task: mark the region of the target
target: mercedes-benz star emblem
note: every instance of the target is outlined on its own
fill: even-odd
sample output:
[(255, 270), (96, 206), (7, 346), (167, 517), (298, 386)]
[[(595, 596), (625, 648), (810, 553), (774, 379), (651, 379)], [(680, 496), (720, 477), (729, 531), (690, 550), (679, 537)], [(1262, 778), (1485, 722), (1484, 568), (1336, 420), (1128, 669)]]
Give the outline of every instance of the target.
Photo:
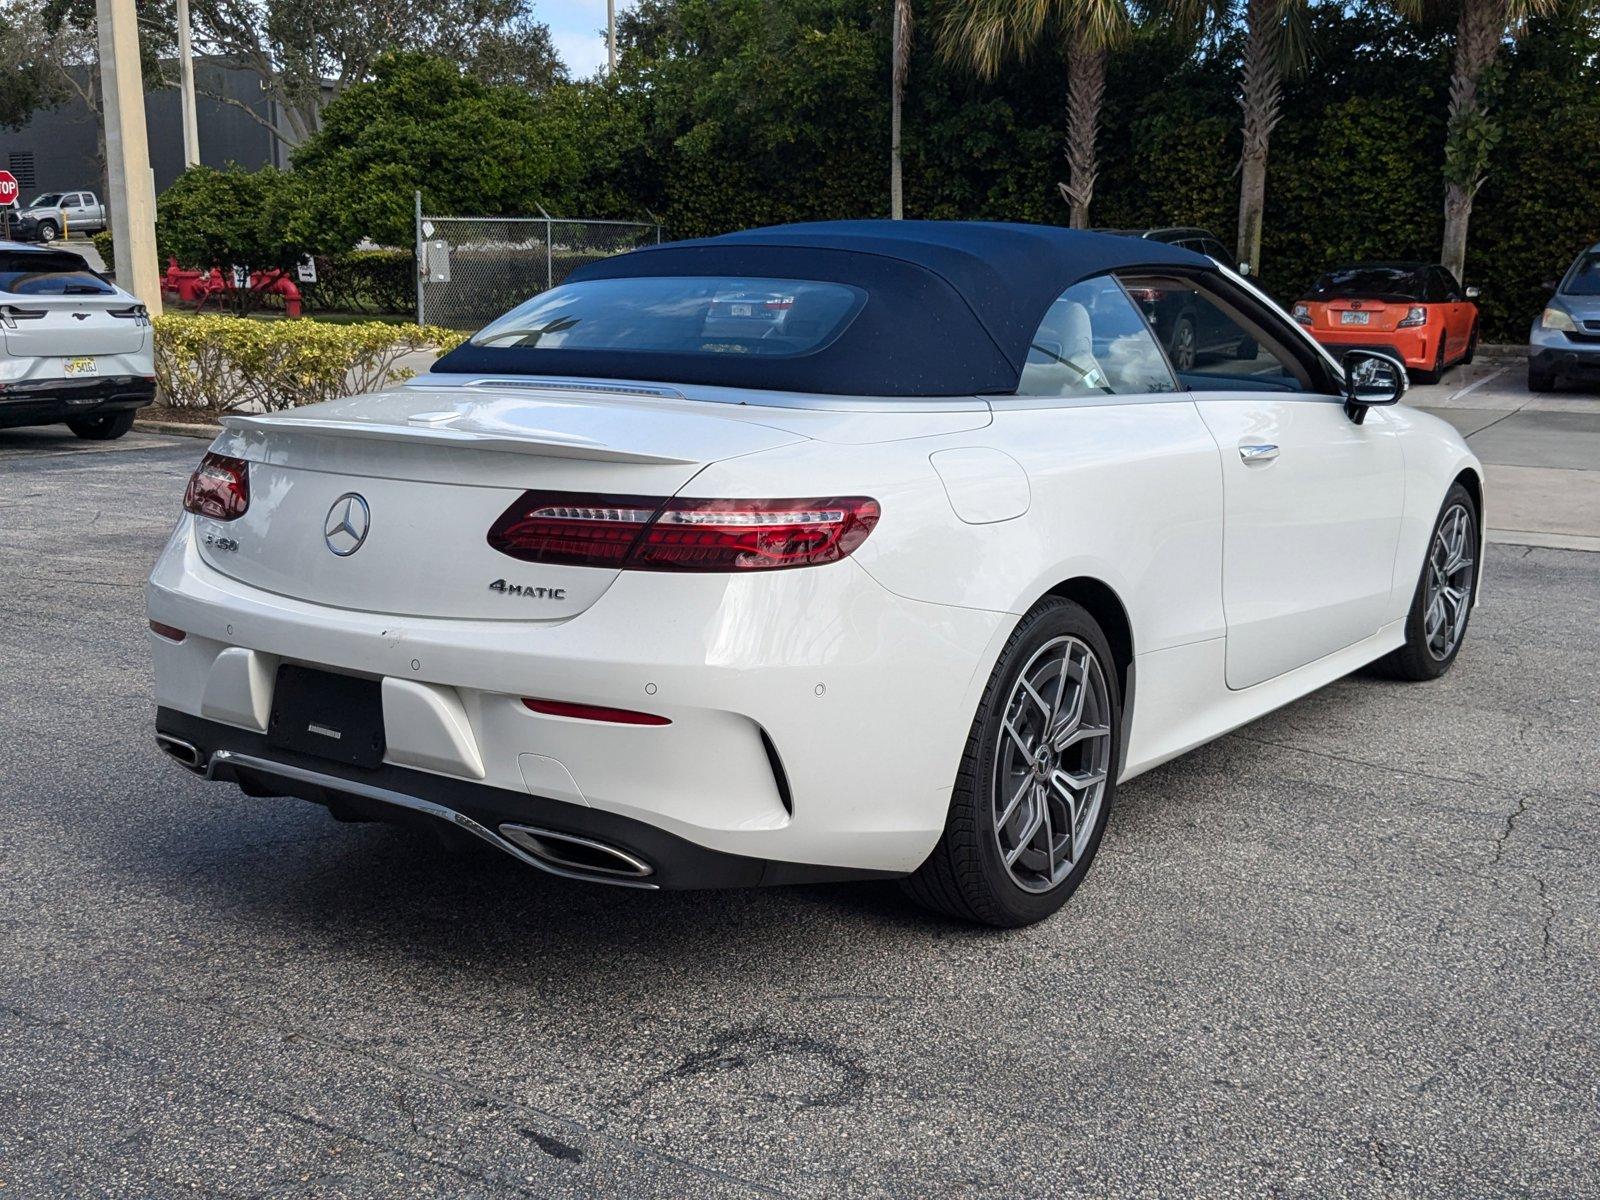
[(329, 510), (324, 525), (324, 536), (327, 547), (335, 556), (346, 557), (352, 555), (364, 544), (370, 528), (370, 512), (367, 501), (358, 493), (346, 493), (335, 500)]

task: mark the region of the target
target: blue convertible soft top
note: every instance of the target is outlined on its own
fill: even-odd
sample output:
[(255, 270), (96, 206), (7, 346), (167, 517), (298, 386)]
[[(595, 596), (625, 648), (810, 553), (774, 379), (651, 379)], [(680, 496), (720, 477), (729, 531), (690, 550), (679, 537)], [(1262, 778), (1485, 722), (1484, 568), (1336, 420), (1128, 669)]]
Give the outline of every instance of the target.
[(844, 283), (866, 292), (866, 303), (840, 335), (814, 352), (789, 357), (464, 345), (438, 361), (436, 372), (611, 378), (863, 396), (939, 396), (1014, 393), (1032, 338), (1049, 306), (1068, 286), (1117, 269), (1211, 267), (1209, 259), (1166, 243), (1045, 226), (998, 223), (917, 221), (839, 221), (778, 226), (653, 247), (591, 263), (573, 272), (567, 282), (667, 276), (750, 277)]

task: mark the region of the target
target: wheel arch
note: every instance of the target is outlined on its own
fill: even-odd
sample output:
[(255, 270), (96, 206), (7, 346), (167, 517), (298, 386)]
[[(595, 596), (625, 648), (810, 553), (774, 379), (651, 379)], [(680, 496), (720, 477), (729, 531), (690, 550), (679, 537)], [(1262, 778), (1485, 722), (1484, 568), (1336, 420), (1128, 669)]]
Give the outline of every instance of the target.
[(1475, 467), (1469, 466), (1460, 470), (1453, 480), (1451, 486), (1458, 484), (1465, 488), (1473, 502), (1478, 522), (1478, 568), (1473, 577), (1473, 608), (1481, 601), (1481, 587), (1484, 563), (1488, 542), (1488, 524), (1485, 516), (1483, 482), (1481, 472)]
[(1103, 581), (1092, 576), (1080, 575), (1061, 581), (1049, 589), (1044, 595), (1066, 599), (1078, 604), (1092, 616), (1103, 631), (1112, 650), (1122, 704), (1121, 732), (1116, 768), (1119, 777), (1126, 762), (1136, 689), (1135, 646), (1132, 623), (1125, 604), (1115, 590)]

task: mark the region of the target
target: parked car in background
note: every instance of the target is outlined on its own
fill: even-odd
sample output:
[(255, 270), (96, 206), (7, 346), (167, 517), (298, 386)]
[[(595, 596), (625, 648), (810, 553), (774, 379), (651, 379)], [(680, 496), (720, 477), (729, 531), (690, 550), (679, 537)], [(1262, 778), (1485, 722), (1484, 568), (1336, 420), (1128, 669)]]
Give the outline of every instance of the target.
[(1528, 386), (1531, 391), (1544, 392), (1553, 389), (1561, 377), (1600, 382), (1600, 242), (1579, 255), (1559, 282), (1552, 284), (1552, 296), (1531, 330), (1528, 366)]
[(0, 356), (0, 428), (63, 422), (78, 436), (92, 441), (119, 438), (131, 428), (136, 409), (153, 402), (155, 390), (152, 328), (144, 305), (91, 270), (82, 256), (61, 249), (0, 241), (0, 325), (4, 354)]
[(75, 191), (46, 193), (37, 197), (13, 217), (13, 237), (19, 240), (51, 243), (71, 232), (99, 232), (107, 227), (106, 209), (93, 191)]
[[(1150, 287), (1130, 294), (1143, 310), (1177, 371), (1188, 372), (1202, 364), (1255, 359), (1257, 351), (1254, 341), (1240, 335), (1239, 328), (1212, 306), (1195, 303), (1194, 293), (1186, 288), (1168, 292)], [(1105, 229), (1100, 232), (1155, 241), (1189, 250), (1232, 269), (1237, 264), (1219, 238), (1198, 227), (1164, 227), (1147, 229)]]
[[(637, 888), (708, 887), (902, 875), (920, 902), (963, 918), (1013, 927), (1048, 917), (1088, 872), (1120, 783), (1375, 660), (1399, 679), (1437, 679), (1458, 654), (1477, 592), (1482, 470), (1457, 430), (1399, 404), (1406, 372), (1385, 354), (1355, 351), (1338, 363), (1249, 281), (1181, 247), (1044, 226), (869, 220), (789, 226), (655, 247), (592, 262), (484, 329), (404, 387), (272, 415), (231, 415), (196, 471), (147, 591), (159, 744), (184, 767), (257, 796), (302, 797), (348, 819), (437, 819), (559, 877)], [(1249, 370), (1175, 372), (1132, 296), (1147, 288), (1219, 308), (1261, 351)]]
[(1334, 269), (1319, 277), (1293, 308), (1293, 315), (1318, 341), (1336, 352), (1356, 348), (1384, 351), (1401, 360), (1417, 382), (1436, 383), (1449, 366), (1473, 361), (1479, 335), (1478, 288), (1463, 288), (1444, 266), (1405, 261), (1359, 263)]

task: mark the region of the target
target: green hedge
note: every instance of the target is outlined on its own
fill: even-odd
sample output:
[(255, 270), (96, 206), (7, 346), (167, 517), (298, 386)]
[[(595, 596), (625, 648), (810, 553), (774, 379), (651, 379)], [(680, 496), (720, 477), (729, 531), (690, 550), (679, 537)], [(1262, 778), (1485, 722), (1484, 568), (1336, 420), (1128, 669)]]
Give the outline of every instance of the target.
[(166, 314), (155, 321), (156, 377), (165, 404), (217, 413), (231, 410), (276, 411), (377, 389), (410, 377), (414, 372), (397, 364), (400, 358), (416, 350), (433, 349), (444, 352), (460, 344), (465, 335), (440, 329), (375, 322), (339, 325), (307, 321), (259, 320), (226, 316)]
[(314, 284), (301, 284), (302, 295), (311, 309), (380, 314), (406, 314), (415, 312), (416, 292), (415, 254), (411, 250), (371, 249), (316, 257), (318, 281)]

